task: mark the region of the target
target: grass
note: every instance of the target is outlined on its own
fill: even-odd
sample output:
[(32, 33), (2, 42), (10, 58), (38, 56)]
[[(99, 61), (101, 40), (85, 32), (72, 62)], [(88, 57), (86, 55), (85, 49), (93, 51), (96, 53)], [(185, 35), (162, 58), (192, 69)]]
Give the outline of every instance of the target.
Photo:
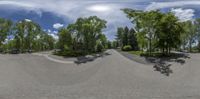
[(128, 51), (128, 53), (139, 56), (140, 56), (144, 53), (141, 51)]
[(146, 57), (155, 57), (159, 58), (168, 57), (180, 57), (181, 55), (182, 54), (173, 53), (168, 54), (170, 55), (166, 55), (162, 53), (158, 52), (152, 52), (152, 53), (150, 56), (148, 52), (136, 51), (127, 51), (128, 53), (139, 56)]
[(68, 57), (78, 57), (87, 55), (91, 55), (94, 56), (94, 55), (103, 53), (105, 50), (101, 51), (103, 52), (95, 52), (89, 53), (85, 53), (82, 51), (63, 51), (53, 52), (54, 55)]

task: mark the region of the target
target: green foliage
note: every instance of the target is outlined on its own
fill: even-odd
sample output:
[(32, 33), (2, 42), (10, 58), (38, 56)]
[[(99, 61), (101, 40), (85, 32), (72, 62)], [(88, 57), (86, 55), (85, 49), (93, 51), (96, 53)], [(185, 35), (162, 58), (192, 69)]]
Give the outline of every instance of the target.
[(136, 50), (134, 51), (139, 50), (138, 43), (136, 36), (135, 32), (136, 34), (136, 32), (133, 28), (131, 29), (130, 30), (128, 34), (128, 45), (131, 45), (133, 51), (134, 50)]
[(54, 52), (54, 54), (60, 56), (73, 57), (82, 56), (86, 54), (81, 51), (75, 51), (63, 50), (65, 51)]
[(172, 13), (168, 13), (163, 16), (158, 24), (158, 30), (155, 34), (156, 38), (157, 38), (157, 42), (156, 43), (158, 48), (162, 49), (163, 53), (168, 54), (169, 54), (171, 49), (174, 48), (178, 48), (181, 43), (181, 39), (180, 38), (181, 34), (183, 31), (183, 29), (178, 21), (177, 17), (175, 17)]
[[(106, 21), (99, 18), (95, 16), (91, 16), (87, 18), (78, 18), (76, 22), (72, 24), (71, 24), (65, 28), (60, 30), (59, 33), (59, 47), (62, 51), (60, 52), (65, 54), (63, 55), (67, 55), (71, 56), (70, 52), (73, 53), (75, 53), (75, 55), (80, 54), (80, 55), (84, 54), (88, 54), (97, 52), (101, 52), (107, 45), (107, 40), (106, 36), (102, 33), (102, 29), (106, 28)], [(68, 51), (66, 51), (64, 50), (64, 46), (68, 46)]]
[(111, 42), (112, 44), (112, 48), (117, 49), (115, 48), (119, 47), (119, 43), (116, 41)]
[[(172, 48), (176, 48), (180, 46), (181, 44), (181, 33), (185, 32), (184, 31), (183, 27), (180, 25), (183, 23), (179, 22), (179, 21), (175, 15), (171, 13), (162, 13), (159, 11), (144, 11), (128, 9), (123, 9), (123, 10), (135, 25), (136, 25), (135, 28), (137, 30), (136, 37), (139, 44), (138, 44), (143, 51), (143, 49), (147, 49), (147, 51), (149, 51), (150, 56), (154, 50), (158, 49), (162, 51), (164, 53), (169, 54)], [(130, 41), (133, 42), (135, 41)]]
[(130, 54), (133, 54), (139, 56), (143, 54), (143, 52), (141, 51), (129, 51)]
[(123, 44), (123, 39), (124, 29), (121, 27), (120, 26), (117, 30), (117, 33), (116, 38), (117, 36), (116, 40), (118, 41), (119, 45), (119, 47), (121, 47), (125, 44)]
[(125, 51), (131, 51), (132, 49), (133, 48), (129, 45), (127, 45), (123, 47), (122, 50)]
[(118, 42), (118, 46), (121, 47), (128, 45), (131, 45), (133, 51), (134, 50), (138, 50), (139, 49), (137, 40), (136, 36), (135, 32), (136, 33), (134, 29), (132, 28), (131, 27), (130, 31), (128, 27), (123, 28), (122, 27), (118, 28), (116, 38), (117, 36), (116, 41)]
[(9, 33), (11, 29), (12, 23), (10, 20), (5, 20), (7, 19), (0, 18), (0, 48), (2, 48), (3, 43), (7, 37), (10, 33)]
[[(14, 24), (11, 23), (13, 22), (8, 20), (2, 19), (0, 19), (0, 34), (1, 42), (0, 44), (1, 46), (3, 41), (3, 49), (6, 53), (9, 50), (15, 49), (20, 50), (23, 54), (23, 52), (32, 51), (37, 51), (50, 50), (54, 48), (54, 44), (55, 42), (54, 38), (47, 33), (44, 32), (38, 24), (31, 21), (23, 20), (18, 22)], [(9, 37), (13, 37), (11, 40), (7, 38)], [(5, 39), (7, 39), (6, 43), (5, 40)]]
[(122, 39), (123, 45), (123, 46), (128, 45), (129, 42), (128, 41), (129, 28), (127, 27), (124, 28)]
[(50, 50), (54, 48), (54, 42), (55, 42), (54, 38), (43, 31), (42, 30), (40, 26), (38, 24), (31, 21), (22, 20), (17, 23), (16, 23), (15, 27), (14, 38), (16, 41), (15, 48), (19, 49), (23, 52), (27, 50), (32, 50), (39, 51), (46, 50)]
[[(132, 21), (134, 23), (136, 23), (136, 29), (137, 29), (139, 33), (143, 33), (141, 35), (137, 36), (141, 38), (138, 38), (139, 43), (141, 43), (141, 45), (139, 46), (143, 47), (148, 48), (149, 53), (151, 54), (153, 49), (154, 43), (156, 39), (155, 36), (156, 31), (157, 33), (157, 27), (161, 17), (162, 17), (162, 14), (158, 11), (149, 11), (147, 12), (135, 10), (129, 9), (123, 9), (123, 10)], [(144, 45), (148, 45), (149, 46), (144, 46)], [(148, 42), (145, 42), (146, 41)]]
[(65, 46), (67, 46), (69, 50), (72, 49), (72, 38), (71, 33), (67, 30), (69, 29), (64, 28), (62, 29), (60, 29), (58, 34), (59, 36), (59, 47), (61, 50), (65, 50)]
[(107, 43), (107, 48), (110, 49), (113, 47), (112, 44), (111, 40), (110, 42), (109, 40)]
[(16, 38), (16, 48), (19, 49), (23, 52), (25, 51), (23, 50), (29, 49), (27, 50), (32, 50), (33, 48), (34, 43), (33, 43), (39, 33), (41, 29), (39, 25), (33, 22), (25, 21), (27, 20), (21, 20), (23, 21), (19, 21), (18, 24), (17, 22), (14, 28), (15, 29), (14, 36), (15, 40)]
[(98, 44), (97, 42), (96, 48), (96, 52), (102, 52), (104, 48), (104, 46), (99, 42)]

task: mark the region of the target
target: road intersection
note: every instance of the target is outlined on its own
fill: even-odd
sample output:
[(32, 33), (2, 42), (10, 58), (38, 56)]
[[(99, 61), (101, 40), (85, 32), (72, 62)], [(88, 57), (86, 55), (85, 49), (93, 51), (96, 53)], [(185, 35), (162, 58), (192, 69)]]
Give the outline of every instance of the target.
[[(169, 76), (165, 76), (154, 70), (153, 65), (149, 64), (149, 65), (138, 63), (128, 59), (116, 51), (114, 50), (108, 50), (109, 55), (102, 57), (100, 57), (92, 61), (80, 64), (72, 63), (69, 64), (56, 61), (53, 61), (47, 57), (49, 55), (34, 55), (30, 54), (8, 55), (0, 55), (0, 99), (200, 99), (200, 84), (199, 86), (200, 79), (200, 68), (199, 64), (200, 60), (200, 54), (190, 54), (191, 58), (186, 60), (185, 64), (173, 63), (171, 67), (173, 73)], [(50, 58), (54, 59), (53, 57)]]

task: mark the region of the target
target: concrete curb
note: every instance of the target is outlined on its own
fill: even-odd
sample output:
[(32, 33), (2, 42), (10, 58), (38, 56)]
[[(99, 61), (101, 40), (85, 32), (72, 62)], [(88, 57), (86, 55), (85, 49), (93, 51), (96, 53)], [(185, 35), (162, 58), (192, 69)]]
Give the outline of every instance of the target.
[(51, 61), (64, 64), (74, 64), (74, 61), (64, 61), (52, 58), (51, 56), (50, 58), (48, 54), (44, 54), (34, 53), (32, 55), (42, 56)]

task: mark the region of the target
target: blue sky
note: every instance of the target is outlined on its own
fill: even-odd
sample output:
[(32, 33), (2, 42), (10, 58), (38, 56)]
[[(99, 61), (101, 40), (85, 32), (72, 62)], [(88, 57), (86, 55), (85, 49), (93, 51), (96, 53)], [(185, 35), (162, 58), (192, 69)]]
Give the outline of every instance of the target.
[(103, 30), (103, 33), (107, 36), (109, 40), (114, 40), (117, 28), (118, 27), (123, 26), (133, 27), (133, 26), (130, 22), (130, 21), (126, 16), (120, 9), (125, 8), (130, 8), (143, 10), (147, 11), (159, 9), (164, 12), (170, 11), (174, 13), (178, 18), (179, 16), (180, 21), (184, 21), (191, 20), (199, 16), (200, 9), (199, 4), (200, 6), (200, 1), (196, 0), (193, 1), (189, 0), (166, 0), (163, 2), (164, 0), (0, 0), (0, 17), (11, 19), (14, 21), (18, 21), (24, 19), (28, 19), (36, 22), (40, 24), (43, 28), (43, 29), (51, 34), (56, 37), (57, 30), (61, 27), (65, 27), (69, 24), (75, 22), (75, 20), (79, 17), (86, 17), (90, 16), (95, 15), (107, 21), (107, 28)]

